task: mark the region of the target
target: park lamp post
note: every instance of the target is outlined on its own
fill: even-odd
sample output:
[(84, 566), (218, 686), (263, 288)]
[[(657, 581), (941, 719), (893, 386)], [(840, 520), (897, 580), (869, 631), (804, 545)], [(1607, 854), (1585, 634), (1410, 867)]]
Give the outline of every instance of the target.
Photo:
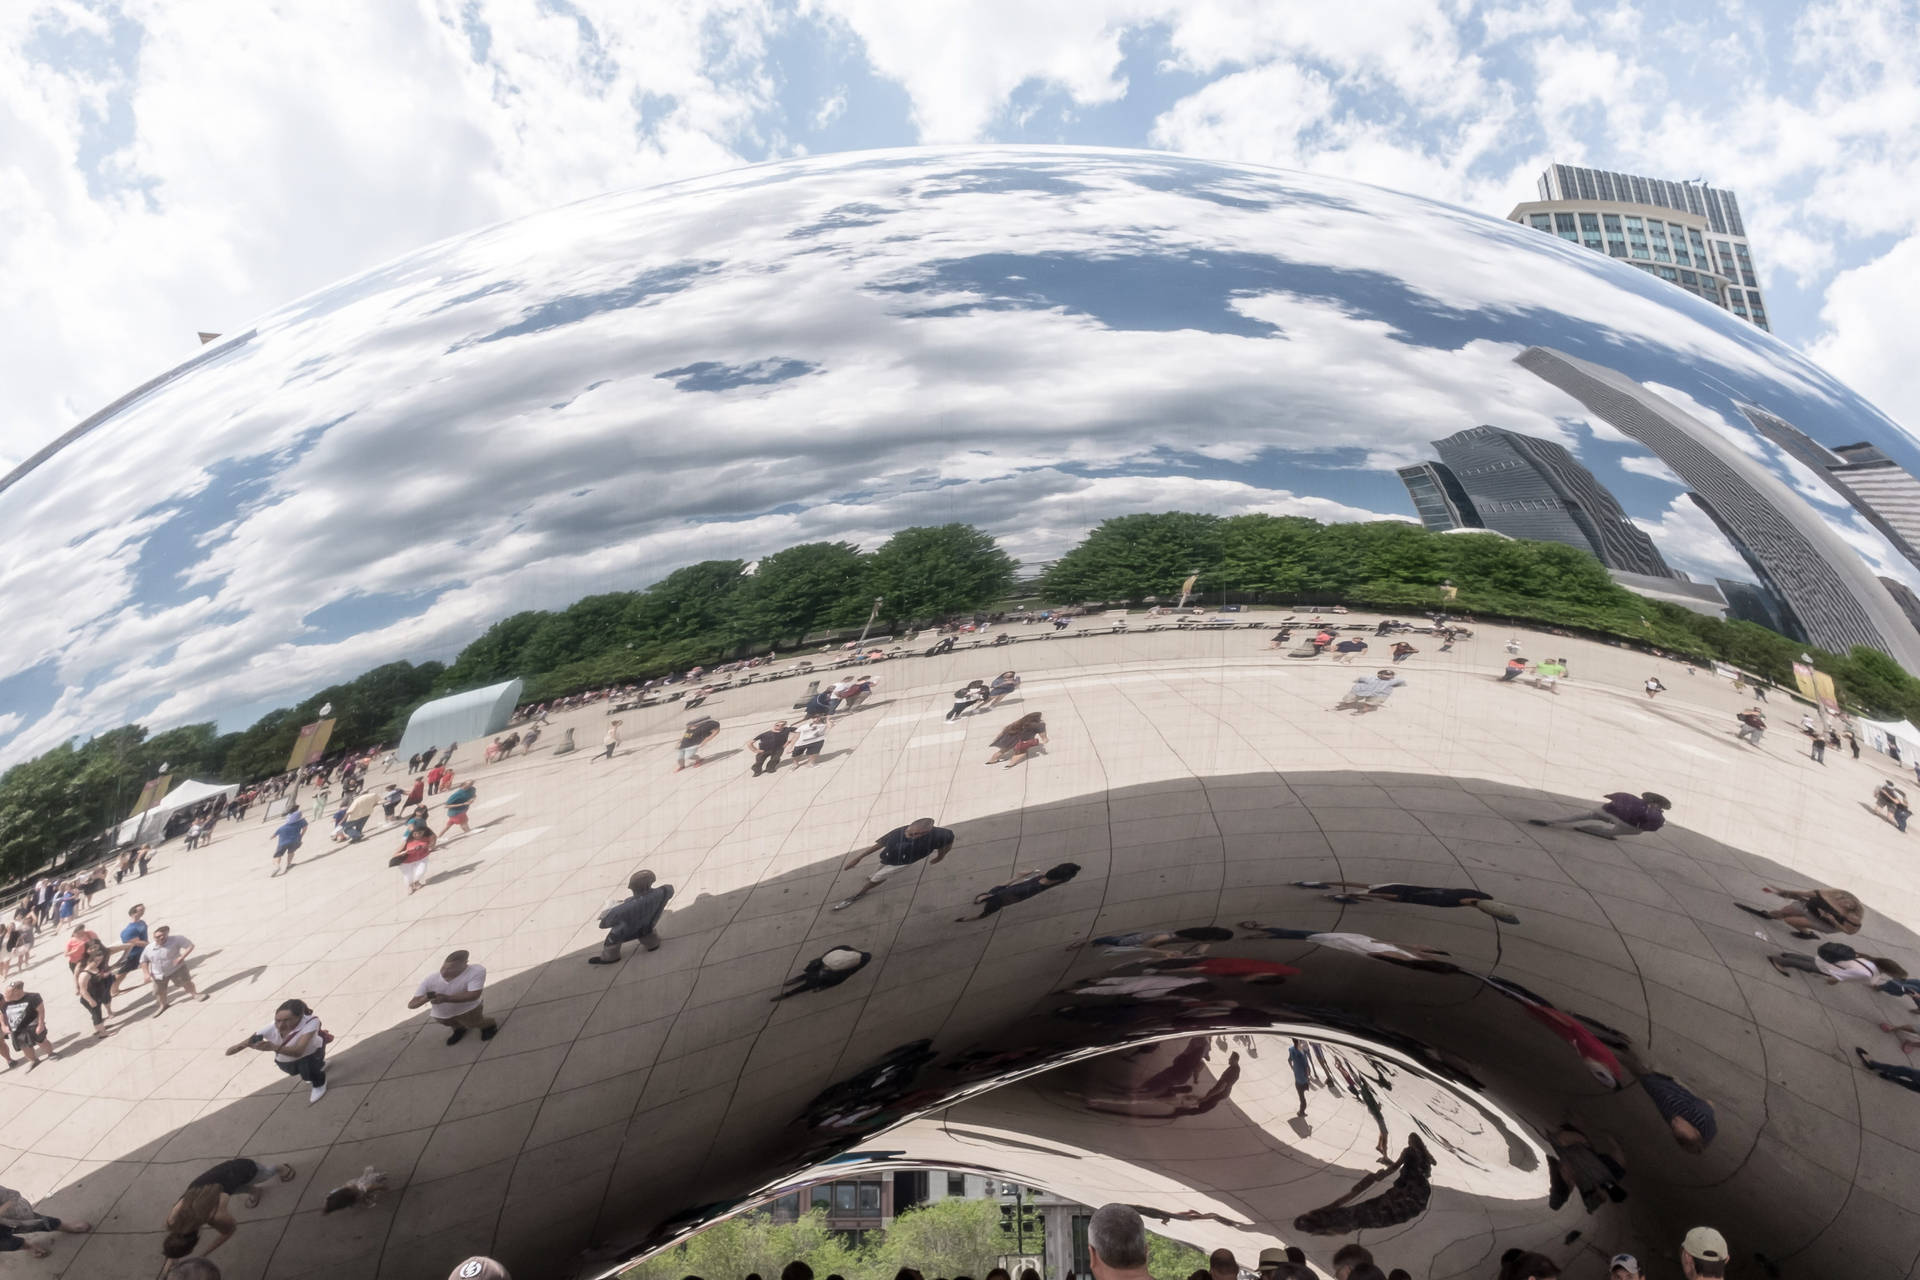
[(876, 619), (884, 597), (875, 596), (869, 617), (856, 643), (856, 649), (864, 643)]

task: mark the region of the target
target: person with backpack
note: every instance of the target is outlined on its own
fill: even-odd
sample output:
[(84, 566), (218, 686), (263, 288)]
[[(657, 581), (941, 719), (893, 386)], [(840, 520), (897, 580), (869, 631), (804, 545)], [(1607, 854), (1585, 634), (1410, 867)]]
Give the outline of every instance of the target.
[(619, 964), (623, 945), (628, 942), (638, 942), (647, 951), (657, 950), (660, 945), (656, 927), (674, 891), (671, 885), (657, 885), (654, 872), (641, 869), (628, 879), (629, 897), (605, 910), (599, 918), (599, 927), (607, 930), (600, 955), (587, 958), (590, 965)]
[(1784, 977), (1791, 971), (1814, 973), (1824, 976), (1829, 986), (1844, 982), (1878, 983), (1882, 978), (1905, 979), (1909, 975), (1899, 963), (1884, 957), (1862, 955), (1847, 943), (1830, 941), (1821, 944), (1812, 958), (1799, 953), (1785, 952), (1767, 956), (1768, 963)]
[(274, 1053), (274, 1064), (286, 1074), (298, 1077), (310, 1086), (309, 1101), (316, 1104), (326, 1092), (325, 1052), (333, 1036), (324, 1030), (316, 1014), (301, 1000), (289, 999), (278, 1006), (271, 1024), (224, 1051), (230, 1056), (249, 1049)]

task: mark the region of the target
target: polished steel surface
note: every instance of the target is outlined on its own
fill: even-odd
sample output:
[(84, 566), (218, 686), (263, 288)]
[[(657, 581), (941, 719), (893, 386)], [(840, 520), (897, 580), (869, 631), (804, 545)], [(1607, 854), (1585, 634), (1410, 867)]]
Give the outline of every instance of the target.
[[(1908, 1062), (1886, 1024), (1912, 1022), (1918, 1000), (1768, 964), (1819, 945), (1737, 909), (1770, 887), (1851, 889), (1868, 907), (1850, 946), (1920, 972), (1920, 906), (1906, 836), (1872, 812), (1873, 787), (1909, 768), (1873, 748), (1810, 760), (1785, 690), (1764, 743), (1733, 737), (1749, 694), (1718, 675), (1552, 626), (1483, 621), (1446, 652), (1428, 634), (1380, 710), (1330, 709), (1391, 644), (1371, 624), (1423, 608), (1316, 615), (1311, 589), (1277, 584), (1248, 612), (1102, 617), (991, 628), (938, 655), (889, 632), (874, 700), (835, 722), (821, 766), (755, 778), (740, 743), (792, 708), (845, 652), (788, 653), (710, 696), (723, 730), (708, 768), (671, 773), (682, 708), (636, 706), (619, 755), (596, 763), (604, 704), (558, 713), (534, 755), (457, 762), (480, 787), (475, 833), (437, 856), (443, 879), (409, 896), (385, 864), (391, 841), (327, 847), (287, 878), (267, 880), (271, 826), (229, 822), (203, 851), (170, 845), (138, 892), (198, 939), (212, 998), (1, 1082), (0, 1180), (58, 1212), (96, 1218), (64, 1275), (150, 1275), (167, 1206), (200, 1165), (233, 1155), (293, 1160), (305, 1179), (249, 1214), (219, 1259), (230, 1276), (429, 1277), (480, 1251), (531, 1277), (604, 1275), (706, 1224), (851, 1167), (986, 1169), (1086, 1201), (1136, 1203), (1156, 1230), (1207, 1249), (1299, 1244), (1319, 1266), (1353, 1238), (1420, 1278), (1492, 1276), (1509, 1247), (1542, 1250), (1584, 1277), (1620, 1249), (1676, 1276), (1680, 1234), (1707, 1221), (1733, 1241), (1737, 1275), (1920, 1276), (1920, 1099), (1856, 1061)], [(1815, 642), (1871, 644), (1920, 669), (1920, 635), (1880, 579), (1920, 580), (1874, 523), (1753, 425), (1763, 415), (1831, 447), (1866, 439), (1910, 469), (1920, 453), (1882, 414), (1777, 339), (1649, 275), (1529, 229), (1397, 193), (1299, 174), (1121, 151), (986, 148), (827, 156), (597, 199), (437, 245), (292, 304), (114, 408), (0, 487), (0, 760), (10, 764), (121, 723), (238, 727), (387, 661), (447, 660), (500, 619), (811, 541), (879, 546), (900, 528), (967, 522), (1035, 573), (1109, 518), (1165, 510), (1412, 522), (1416, 508), (1397, 470), (1440, 458), (1434, 443), (1483, 424), (1560, 448), (1589, 473), (1555, 526), (1707, 583), (1767, 581)], [(307, 999), (337, 1033), (332, 1094), (312, 1106), (260, 1063), (219, 1053), (289, 995)], [(452, 946), (487, 964), (499, 1037), (451, 1047), (403, 1003)], [(597, 967), (597, 916), (640, 866), (676, 887), (653, 950)], [(954, 850), (839, 908), (871, 872), (847, 855), (923, 812), (957, 834)], [(1673, 801), (1663, 829), (1616, 839), (1540, 824), (1643, 790)], [(1374, 652), (1354, 670), (1267, 643), (1288, 615), (1366, 628)], [(946, 720), (952, 686), (1015, 667), (1026, 681), (1004, 710)], [(325, 1188), (376, 1164), (393, 1176), (389, 1200), (343, 1219), (319, 1214)], [(1047, 749), (1012, 769), (982, 767), (1003, 720), (1044, 711)], [(773, 1000), (809, 961), (840, 945), (871, 956), (847, 981)], [(1567, 681), (1501, 683), (1509, 635), (1531, 660), (1565, 656)], [(68, 1031), (78, 1018), (50, 938), (32, 975)], [(1068, 863), (1077, 873), (983, 915), (990, 890)], [(1509, 509), (1477, 489), (1489, 526), (1540, 516), (1537, 483)], [(117, 930), (132, 885), (103, 899)]]

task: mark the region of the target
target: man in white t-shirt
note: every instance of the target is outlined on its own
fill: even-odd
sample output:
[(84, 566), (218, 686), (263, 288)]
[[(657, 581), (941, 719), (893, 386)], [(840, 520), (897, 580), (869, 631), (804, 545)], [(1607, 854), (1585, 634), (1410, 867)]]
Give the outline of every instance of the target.
[(207, 996), (197, 991), (190, 978), (186, 962), (195, 945), (183, 935), (173, 934), (165, 924), (153, 928), (151, 942), (142, 954), (141, 965), (152, 985), (156, 1004), (155, 1016), (169, 1008), (167, 996), (170, 987), (177, 986), (189, 996), (201, 1001), (207, 1000)]
[(441, 967), (433, 974), (422, 980), (408, 1004), (409, 1009), (431, 1006), (430, 1016), (433, 1021), (453, 1028), (446, 1042), (450, 1045), (459, 1042), (470, 1029), (478, 1029), (483, 1041), (491, 1040), (497, 1031), (497, 1022), (484, 1014), (482, 994), (486, 976), (485, 967), (469, 963), (469, 953), (463, 949), (449, 954)]

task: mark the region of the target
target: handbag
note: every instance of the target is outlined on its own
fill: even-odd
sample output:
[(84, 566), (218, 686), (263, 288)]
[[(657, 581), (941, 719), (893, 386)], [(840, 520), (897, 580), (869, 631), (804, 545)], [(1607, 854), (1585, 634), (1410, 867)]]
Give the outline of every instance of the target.
[(404, 864), (406, 860), (406, 854), (403, 852), (391, 856), (386, 864), (391, 868), (398, 867)]

